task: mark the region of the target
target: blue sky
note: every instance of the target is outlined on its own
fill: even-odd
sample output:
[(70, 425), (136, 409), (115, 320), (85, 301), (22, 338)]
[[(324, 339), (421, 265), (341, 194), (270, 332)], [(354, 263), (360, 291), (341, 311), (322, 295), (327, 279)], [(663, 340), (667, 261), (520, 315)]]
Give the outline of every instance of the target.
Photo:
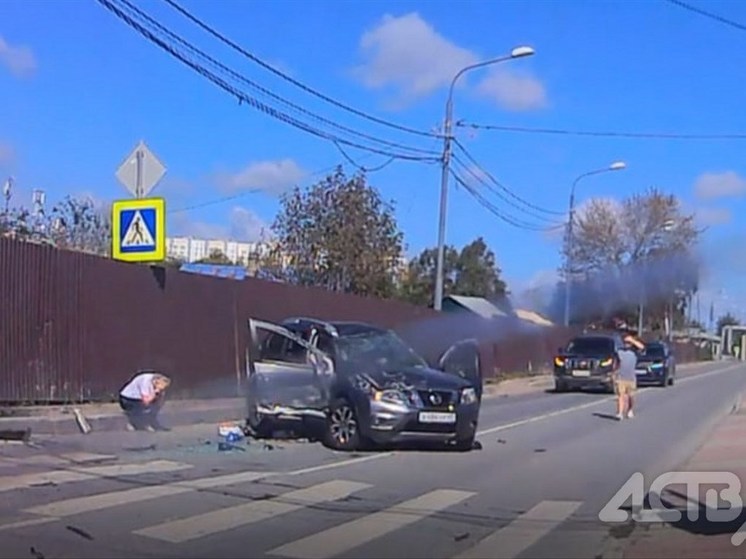
[[(537, 55), (469, 73), (455, 93), (455, 119), (474, 123), (548, 128), (704, 134), (746, 132), (742, 85), (746, 34), (664, 2), (560, 2), (400, 1), (183, 1), (182, 5), (254, 54), (327, 95), (382, 118), (429, 132), (441, 126), (449, 78), (464, 64), (505, 54), (518, 45), (534, 46)], [(88, 193), (105, 202), (128, 196), (114, 176), (115, 168), (142, 138), (168, 167), (167, 175), (154, 193), (167, 197), (169, 233), (256, 238), (278, 209), (277, 193), (294, 184), (307, 185), (344, 159), (332, 143), (307, 134), (242, 104), (143, 38), (95, 1), (35, 2), (8, 0), (0, 4), (0, 176), (13, 175), (18, 186), (16, 203), (30, 203), (30, 189), (43, 187), (51, 202), (66, 195)], [(619, 199), (654, 185), (678, 195), (708, 230), (703, 245), (709, 257), (707, 298), (716, 297), (717, 310), (746, 315), (742, 257), (746, 172), (742, 140), (714, 141), (653, 140), (542, 135), (458, 128), (458, 138), (481, 165), (521, 197), (538, 206), (563, 213), (567, 207), (570, 184), (577, 175), (624, 159), (626, 171), (599, 175), (580, 184), (579, 202), (594, 196)], [(498, 219), (451, 181), (447, 240), (460, 247), (481, 234), (494, 250), (511, 288), (516, 291), (551, 277), (559, 263), (557, 235), (519, 229)], [(150, 15), (247, 78), (328, 119), (371, 136), (428, 150), (441, 148), (437, 139), (398, 132), (343, 112), (286, 83), (208, 36), (159, 0), (131, 0)], [(435, 164), (397, 161), (370, 175), (370, 182), (395, 203), (410, 255), (436, 243), (440, 170)], [(746, 4), (698, 0), (697, 6), (746, 23)], [(516, 219), (541, 226), (548, 224), (508, 205), (481, 185), (483, 195)], [(378, 166), (388, 158), (352, 148), (344, 148), (361, 165)]]

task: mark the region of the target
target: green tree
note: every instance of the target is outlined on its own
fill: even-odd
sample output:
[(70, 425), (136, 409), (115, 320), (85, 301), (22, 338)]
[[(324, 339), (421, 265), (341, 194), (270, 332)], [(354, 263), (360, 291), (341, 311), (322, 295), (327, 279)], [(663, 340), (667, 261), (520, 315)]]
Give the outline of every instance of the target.
[(368, 184), (364, 173), (348, 177), (339, 166), (336, 171), (307, 189), (296, 188), (281, 198), (281, 209), (272, 226), (280, 251), (289, 264), (282, 272), (285, 280), (304, 285), (319, 285), (331, 290), (371, 296), (390, 297), (395, 293), (395, 274), (402, 254), (403, 234), (399, 231), (392, 202), (386, 203), (375, 188)]
[[(615, 315), (635, 325), (639, 307), (644, 309), (645, 324), (661, 324), (665, 315), (673, 309), (675, 324), (683, 324), (687, 299), (698, 290), (700, 266), (692, 254), (701, 233), (695, 226), (693, 215), (684, 213), (678, 198), (653, 188), (641, 194), (634, 195), (618, 203), (602, 199), (592, 199), (575, 218), (572, 246), (565, 237), (562, 251), (564, 259), (570, 258), (573, 268), (563, 275), (572, 285), (572, 322), (585, 322)], [(563, 313), (564, 283), (558, 287), (556, 298), (552, 305), (552, 317), (559, 318)]]
[[(460, 252), (450, 245), (445, 248), (444, 269), (444, 296), (453, 295), (461, 295), (493, 299), (503, 297), (507, 292), (507, 286), (500, 277), (501, 271), (497, 266), (495, 255), (488, 247), (483, 238), (479, 237), (464, 247)], [(426, 249), (410, 262), (407, 276), (400, 287), (400, 296), (409, 302), (420, 305), (432, 305), (434, 293), (437, 259), (437, 248)]]
[(736, 326), (740, 325), (740, 321), (733, 315), (729, 312), (724, 315), (720, 316), (717, 321), (717, 329), (718, 335), (722, 335), (723, 330), (727, 326)]
[(49, 236), (57, 247), (105, 256), (109, 256), (111, 249), (111, 225), (110, 216), (101, 208), (96, 206), (91, 198), (79, 199), (68, 196), (53, 207), (50, 217)]

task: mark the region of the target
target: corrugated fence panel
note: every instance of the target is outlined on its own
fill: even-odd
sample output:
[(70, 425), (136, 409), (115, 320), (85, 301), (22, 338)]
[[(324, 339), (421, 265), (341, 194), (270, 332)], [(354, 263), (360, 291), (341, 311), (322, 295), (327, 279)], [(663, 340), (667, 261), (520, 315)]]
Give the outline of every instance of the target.
[(181, 272), (175, 269), (124, 263), (29, 243), (0, 238), (0, 402), (56, 402), (112, 400), (122, 385), (139, 369), (157, 369), (174, 378), (174, 396), (229, 396), (240, 394), (244, 378), (249, 316), (275, 322), (291, 316), (308, 316), (334, 320), (357, 320), (395, 329), (422, 354), (433, 362), (454, 342), (469, 337), (478, 338), (486, 377), (548, 365), (557, 346), (563, 345), (572, 333), (562, 328), (527, 329), (510, 320), (486, 322), (471, 316), (447, 315), (394, 300), (381, 300), (254, 279), (238, 281)]

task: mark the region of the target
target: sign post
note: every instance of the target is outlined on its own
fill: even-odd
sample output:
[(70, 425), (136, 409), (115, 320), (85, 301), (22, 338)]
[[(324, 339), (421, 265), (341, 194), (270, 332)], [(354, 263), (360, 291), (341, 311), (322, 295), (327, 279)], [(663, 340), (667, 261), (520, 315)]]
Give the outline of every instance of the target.
[(127, 157), (117, 170), (116, 175), (118, 179), (135, 198), (115, 201), (112, 206), (112, 255), (114, 259), (130, 262), (158, 262), (166, 259), (165, 212), (165, 199), (156, 197), (146, 198), (166, 173), (166, 168), (145, 144), (141, 141)]

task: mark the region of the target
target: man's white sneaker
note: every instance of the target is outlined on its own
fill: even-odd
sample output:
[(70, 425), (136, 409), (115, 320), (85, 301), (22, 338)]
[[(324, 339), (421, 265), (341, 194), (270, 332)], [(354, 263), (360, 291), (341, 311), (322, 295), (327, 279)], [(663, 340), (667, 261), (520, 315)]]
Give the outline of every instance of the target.
[(634, 418), (634, 414), (632, 410), (629, 410), (627, 414), (627, 418)]
[(616, 419), (620, 421), (623, 420), (624, 417), (623, 414), (619, 413), (616, 415)]

